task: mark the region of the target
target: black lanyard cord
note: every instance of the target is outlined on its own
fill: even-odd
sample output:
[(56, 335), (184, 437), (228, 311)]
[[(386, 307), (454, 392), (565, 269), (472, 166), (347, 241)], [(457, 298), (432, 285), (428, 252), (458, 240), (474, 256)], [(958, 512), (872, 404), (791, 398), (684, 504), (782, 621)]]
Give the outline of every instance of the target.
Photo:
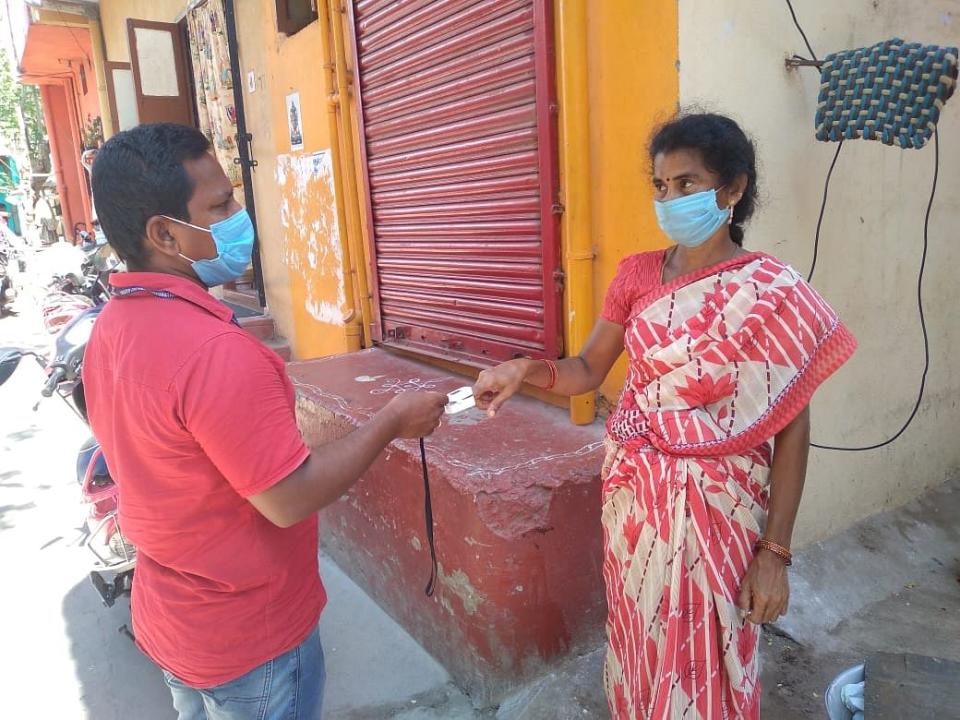
[(424, 498), (426, 533), (430, 551), (432, 565), (430, 578), (425, 589), (426, 596), (431, 597), (434, 592), (438, 575), (438, 566), (435, 543), (433, 513), (425, 446), (424, 439), (420, 437), (419, 441), (424, 489)]

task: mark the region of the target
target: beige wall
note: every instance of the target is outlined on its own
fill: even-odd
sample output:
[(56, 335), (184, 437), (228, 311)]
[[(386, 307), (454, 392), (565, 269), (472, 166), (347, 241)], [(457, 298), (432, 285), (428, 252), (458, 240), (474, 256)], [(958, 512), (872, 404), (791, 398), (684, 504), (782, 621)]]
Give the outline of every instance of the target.
[(161, 22), (173, 22), (186, 6), (188, 0), (100, 0), (99, 4), (107, 58), (111, 62), (130, 62), (127, 28), (127, 19), (131, 18)]
[[(839, 312), (861, 342), (853, 360), (822, 388), (813, 402), (813, 441), (833, 445), (869, 445), (891, 436), (908, 417), (917, 396), (924, 353), (915, 297), (922, 242), (922, 225), (933, 173), (933, 144), (918, 152), (859, 140), (846, 143), (833, 178), (814, 285)], [(698, 104), (734, 116), (754, 136), (759, 150), (763, 205), (747, 233), (747, 245), (774, 253), (805, 274), (809, 267), (824, 178), (836, 145), (814, 141), (812, 130), (820, 75), (814, 69), (785, 70), (784, 57), (808, 54), (783, 2), (680, 0), (680, 95), (682, 105)], [(960, 326), (956, 319), (960, 249), (955, 239), (960, 210), (960, 97), (946, 105), (940, 124), (941, 168), (938, 192), (930, 224), (930, 252), (923, 290), (933, 357), (925, 398), (918, 417), (897, 443), (875, 452), (844, 453), (813, 450), (796, 540), (804, 542), (849, 526), (855, 519), (904, 502), (960, 468), (960, 362)], [(869, 45), (890, 37), (946, 45), (960, 40), (960, 15), (956, 1), (864, 0), (807, 0), (796, 9), (817, 55)]]

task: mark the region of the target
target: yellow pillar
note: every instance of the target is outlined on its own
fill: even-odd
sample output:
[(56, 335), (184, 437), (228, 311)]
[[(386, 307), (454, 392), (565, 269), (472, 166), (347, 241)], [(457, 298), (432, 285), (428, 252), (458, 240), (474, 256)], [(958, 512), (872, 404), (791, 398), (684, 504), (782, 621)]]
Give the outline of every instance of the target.
[(345, 193), (344, 202), (346, 206), (348, 222), (346, 227), (350, 248), (351, 259), (350, 270), (352, 278), (356, 285), (362, 321), (363, 342), (366, 347), (372, 347), (372, 300), (364, 242), (360, 195), (357, 179), (358, 169), (355, 164), (361, 160), (354, 143), (354, 127), (351, 122), (351, 112), (354, 107), (351, 84), (348, 80), (349, 71), (344, 34), (345, 11), (342, 0), (327, 0), (330, 13), (332, 36), (334, 43), (334, 75), (337, 86), (335, 91), (339, 100), (339, 110), (340, 128), (337, 139), (341, 144), (341, 152)]
[(102, 27), (99, 19), (89, 19), (88, 24), (93, 55), (93, 61), (97, 84), (98, 96), (101, 112), (101, 117), (104, 139), (108, 139), (114, 135), (117, 129), (113, 127), (112, 115), (107, 86), (108, 78), (106, 70), (106, 57)]
[[(564, 212), (561, 223), (564, 251), (564, 268), (566, 279), (566, 346), (568, 357), (579, 353), (585, 345), (595, 320), (593, 277), (594, 252), (592, 243), (589, 135), (589, 115), (587, 51), (587, 0), (559, 0), (557, 7), (557, 58), (558, 72), (560, 171)], [(595, 418), (595, 392), (570, 398), (570, 419), (577, 424), (590, 424)]]

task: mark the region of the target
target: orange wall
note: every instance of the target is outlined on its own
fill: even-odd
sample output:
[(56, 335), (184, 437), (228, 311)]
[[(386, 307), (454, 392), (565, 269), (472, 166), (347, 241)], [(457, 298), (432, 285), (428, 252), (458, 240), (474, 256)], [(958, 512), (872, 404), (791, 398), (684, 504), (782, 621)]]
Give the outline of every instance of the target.
[[(253, 133), (253, 156), (260, 164), (253, 176), (268, 304), (282, 334), (290, 340), (296, 358), (306, 359), (348, 351), (348, 344), (344, 320), (354, 308), (347, 306), (345, 284), (348, 278), (341, 249), (330, 150), (327, 98), (332, 89), (327, 86), (322, 68), (324, 52), (320, 23), (315, 22), (289, 38), (276, 31), (275, 3), (271, 0), (255, 0), (236, 4), (244, 103), (249, 132)], [(286, 96), (295, 92), (299, 93), (304, 148), (292, 151), (289, 134)], [(250, 92), (247, 73), (254, 72), (255, 90)]]
[[(606, 290), (614, 276), (620, 260), (631, 254), (668, 245), (656, 224), (646, 147), (654, 127), (674, 113), (679, 105), (677, 3), (640, 3), (635, 0), (605, 0), (588, 4), (588, 39), (591, 188), (593, 239), (596, 252), (594, 314), (599, 317)], [(626, 366), (623, 357), (602, 387), (602, 393), (607, 400), (616, 401), (623, 384)]]
[(62, 85), (42, 85), (41, 93), (45, 118), (63, 216), (64, 232), (68, 242), (73, 239), (73, 225), (78, 222), (88, 223), (90, 218), (89, 201), (86, 190), (86, 180), (80, 174), (82, 169), (79, 163), (80, 148), (75, 130), (76, 113), (71, 106), (74, 98), (68, 98), (68, 88)]
[[(284, 334), (291, 340), (296, 357), (308, 358), (347, 350), (342, 318), (352, 309), (345, 306), (343, 284), (348, 280), (341, 257), (329, 157), (311, 155), (330, 149), (327, 96), (331, 92), (321, 68), (324, 56), (320, 24), (314, 23), (290, 38), (276, 32), (274, 3), (270, 0), (237, 3), (239, 42), (246, 113), (256, 159), (261, 163), (254, 176), (269, 306)], [(621, 259), (629, 254), (666, 245), (653, 215), (646, 144), (654, 126), (676, 111), (678, 100), (678, 23), (676, 3), (650, 5), (628, 0), (608, 0), (588, 4), (586, 33), (588, 43), (592, 230), (595, 251), (593, 317), (598, 316), (605, 292)], [(305, 148), (300, 151), (290, 150), (285, 96), (292, 91), (300, 94)], [(601, 389), (608, 400), (616, 400), (625, 377), (622, 361)], [(247, 72), (254, 71), (255, 91), (249, 92)]]
[[(244, 91), (247, 114), (262, 163), (256, 184), (261, 217), (268, 212), (280, 216), (261, 220), (266, 270), (275, 277), (278, 266), (286, 266), (288, 283), (284, 293), (271, 293), (271, 305), (289, 302), (285, 328), (299, 358), (346, 351), (341, 316), (350, 310), (342, 305), (343, 261), (336, 247), (335, 199), (326, 174), (310, 171), (307, 155), (329, 147), (325, 78), (320, 66), (323, 61), (322, 39), (317, 22), (290, 38), (275, 33), (274, 2), (259, 0), (237, 10), (244, 88), (248, 69), (257, 73), (257, 91)], [(592, 228), (596, 257), (594, 268), (595, 298), (590, 313), (598, 317), (603, 297), (621, 259), (629, 254), (667, 245), (654, 220), (646, 145), (654, 126), (674, 113), (678, 104), (678, 22), (676, 4), (643, 5), (631, 0), (608, 0), (588, 4), (586, 33), (588, 42)], [(300, 152), (290, 152), (284, 95), (299, 90), (303, 117), (305, 148)], [(622, 360), (601, 389), (607, 399), (614, 402), (623, 384), (625, 366)], [(270, 145), (269, 156), (263, 157), (264, 148)]]

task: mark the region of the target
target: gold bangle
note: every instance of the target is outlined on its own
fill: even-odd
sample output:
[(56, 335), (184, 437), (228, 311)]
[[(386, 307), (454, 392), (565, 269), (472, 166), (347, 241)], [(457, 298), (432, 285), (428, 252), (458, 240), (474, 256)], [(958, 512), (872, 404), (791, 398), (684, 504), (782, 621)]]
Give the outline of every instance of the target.
[(792, 552), (783, 546), (766, 539), (761, 538), (756, 541), (754, 548), (755, 553), (762, 549), (766, 549), (779, 557), (787, 567), (792, 565)]

